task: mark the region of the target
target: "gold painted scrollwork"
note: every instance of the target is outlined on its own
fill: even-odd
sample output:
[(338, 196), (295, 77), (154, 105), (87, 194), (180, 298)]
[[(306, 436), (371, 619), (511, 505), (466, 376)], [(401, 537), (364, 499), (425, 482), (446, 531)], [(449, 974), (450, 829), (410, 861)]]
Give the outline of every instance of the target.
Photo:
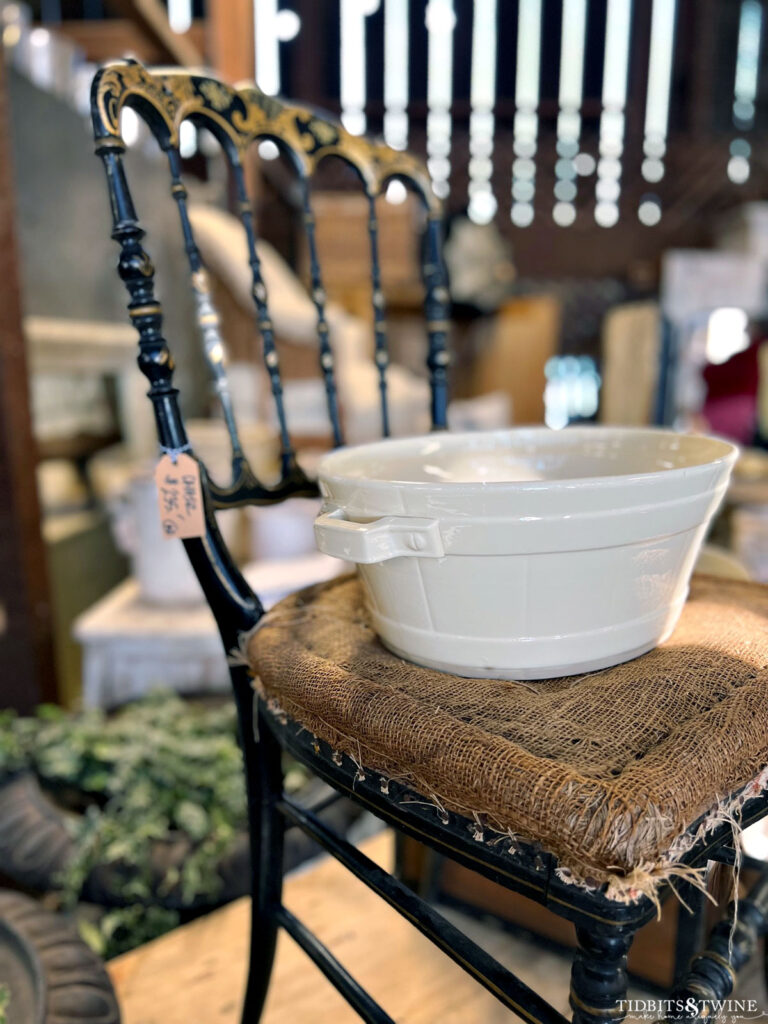
[(160, 81), (137, 62), (110, 65), (98, 72), (94, 82), (94, 93), (92, 100), (94, 123), (98, 137), (109, 136), (120, 138), (120, 114), (125, 103), (131, 96), (135, 96), (153, 108), (165, 124), (169, 133), (173, 133), (176, 102), (163, 88)]
[(330, 123), (313, 116), (306, 125), (311, 133), (317, 140), (320, 145), (330, 145), (338, 139), (339, 135), (338, 128)]
[(221, 112), (226, 110), (231, 106), (232, 98), (231, 92), (220, 83), (209, 79), (200, 83), (200, 91), (207, 101), (216, 111)]
[(258, 138), (271, 137), (279, 139), (291, 152), (305, 175), (311, 175), (320, 161), (333, 154), (357, 169), (370, 195), (378, 195), (387, 178), (399, 176), (411, 181), (421, 194), (432, 216), (439, 214), (440, 204), (432, 192), (429, 176), (423, 163), (410, 155), (350, 133), (337, 123), (302, 107), (286, 105), (276, 98), (266, 96), (253, 83), (234, 87), (204, 76), (172, 71), (153, 74), (136, 61), (109, 65), (97, 72), (92, 92), (92, 112), (97, 139), (120, 139), (120, 114), (123, 107), (132, 98), (138, 101), (138, 112), (146, 117), (147, 107), (154, 113), (154, 131), (160, 126), (163, 141), (178, 146), (178, 130), (182, 121), (192, 115), (202, 125), (207, 121), (230, 139), (235, 148), (242, 153)]

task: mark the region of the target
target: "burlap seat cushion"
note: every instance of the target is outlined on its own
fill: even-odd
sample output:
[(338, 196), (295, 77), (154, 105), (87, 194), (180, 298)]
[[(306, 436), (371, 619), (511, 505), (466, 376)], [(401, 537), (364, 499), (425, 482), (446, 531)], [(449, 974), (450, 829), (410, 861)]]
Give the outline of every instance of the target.
[(345, 577), (295, 594), (274, 607), (248, 641), (248, 658), (264, 698), (367, 770), (397, 778), (449, 810), (480, 819), (489, 828), (542, 843), (575, 878), (592, 883), (625, 879), (647, 892), (649, 880), (662, 877), (682, 850), (678, 837), (712, 807), (728, 810), (728, 796), (758, 778), (768, 759), (768, 586), (696, 577), (679, 625), (668, 643), (634, 661), (588, 675), (537, 682), (470, 680), (413, 665), (386, 651), (368, 624), (360, 584), (355, 577)]

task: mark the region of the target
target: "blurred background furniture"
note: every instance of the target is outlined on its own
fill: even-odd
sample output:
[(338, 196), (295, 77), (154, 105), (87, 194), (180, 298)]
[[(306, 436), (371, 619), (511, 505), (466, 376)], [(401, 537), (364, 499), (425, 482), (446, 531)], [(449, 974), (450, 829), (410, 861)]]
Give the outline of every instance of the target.
[[(112, 708), (161, 688), (193, 696), (210, 693), (229, 693), (230, 683), (228, 666), (214, 618), (199, 589), (193, 602), (171, 602), (163, 606), (142, 599), (137, 580), (129, 578), (77, 619), (73, 634), (83, 648), (82, 681), (82, 702), (85, 707)], [(297, 557), (259, 561), (243, 567), (244, 576), (268, 607), (297, 589), (330, 578), (344, 570), (337, 560), (315, 553)]]
[[(70, 436), (75, 458), (78, 437), (95, 434), (101, 427), (105, 446), (122, 437), (129, 453), (138, 458), (153, 453), (155, 441), (149, 430), (152, 426), (145, 416), (144, 386), (136, 382), (134, 341), (130, 327), (123, 322), (79, 321), (30, 316), (25, 318), (23, 326), (31, 364), (33, 395), (33, 416), (42, 458), (59, 456), (53, 441)], [(98, 393), (107, 377), (115, 378), (117, 424), (109, 424), (106, 395)], [(72, 389), (88, 376), (93, 387), (87, 389), (77, 403), (72, 397)]]

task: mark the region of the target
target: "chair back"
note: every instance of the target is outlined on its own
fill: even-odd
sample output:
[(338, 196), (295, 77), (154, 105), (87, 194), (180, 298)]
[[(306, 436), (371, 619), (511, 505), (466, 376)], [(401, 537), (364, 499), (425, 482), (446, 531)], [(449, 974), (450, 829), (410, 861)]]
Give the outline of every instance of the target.
[[(250, 85), (232, 87), (206, 75), (178, 70), (150, 71), (134, 60), (105, 65), (94, 77), (91, 98), (96, 152), (105, 167), (112, 217), (112, 236), (120, 245), (118, 272), (129, 293), (128, 313), (138, 332), (138, 364), (148, 380), (161, 449), (175, 458), (191, 451), (173, 383), (173, 358), (163, 333), (162, 309), (155, 293), (154, 272), (128, 186), (123, 159), (126, 145), (121, 135), (121, 111), (130, 106), (145, 121), (168, 161), (171, 195), (177, 207), (203, 349), (228, 432), (232, 458), (231, 478), (223, 485), (213, 480), (200, 464), (205, 518), (205, 536), (184, 540), (185, 547), (218, 624), (226, 649), (234, 647), (241, 632), (252, 627), (264, 612), (260, 602), (238, 570), (216, 526), (215, 511), (252, 504), (269, 504), (293, 496), (315, 496), (318, 488), (298, 464), (286, 416), (279, 357), (257, 247), (257, 232), (244, 169), (248, 148), (262, 140), (272, 140), (288, 158), (298, 178), (310, 268), (312, 300), (315, 308), (318, 357), (334, 446), (343, 444), (343, 429), (311, 197), (311, 180), (322, 160), (338, 156), (356, 171), (367, 199), (374, 357), (377, 370), (382, 435), (390, 435), (390, 419), (387, 372), (389, 363), (385, 300), (382, 289), (376, 199), (391, 179), (400, 179), (418, 194), (426, 207), (426, 235), (422, 246), (428, 369), (431, 391), (431, 421), (434, 429), (446, 428), (448, 295), (441, 253), (441, 207), (433, 193), (426, 167), (411, 155), (349, 133), (338, 123), (305, 107), (287, 105)], [(179, 148), (180, 127), (185, 120), (207, 130), (219, 141), (231, 172), (238, 215), (245, 233), (252, 286), (253, 312), (275, 408), (280, 438), (280, 478), (274, 485), (266, 485), (253, 472), (243, 449), (227, 379), (226, 352), (208, 278), (190, 219)]]

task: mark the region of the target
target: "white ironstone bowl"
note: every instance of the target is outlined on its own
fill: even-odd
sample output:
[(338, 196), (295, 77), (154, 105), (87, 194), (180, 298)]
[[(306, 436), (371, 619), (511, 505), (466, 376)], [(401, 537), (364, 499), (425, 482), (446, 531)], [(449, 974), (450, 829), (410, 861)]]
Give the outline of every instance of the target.
[(325, 503), (314, 527), (319, 550), (358, 564), (372, 623), (382, 641), (398, 655), (424, 665), (470, 677), (537, 679), (596, 670), (634, 658), (659, 644), (672, 632), (687, 596), (690, 573), (708, 527), (726, 489), (738, 449), (726, 441), (663, 430), (593, 427), (565, 429), (527, 428), (468, 434), (442, 433), (340, 449), (324, 457), (318, 470)]

